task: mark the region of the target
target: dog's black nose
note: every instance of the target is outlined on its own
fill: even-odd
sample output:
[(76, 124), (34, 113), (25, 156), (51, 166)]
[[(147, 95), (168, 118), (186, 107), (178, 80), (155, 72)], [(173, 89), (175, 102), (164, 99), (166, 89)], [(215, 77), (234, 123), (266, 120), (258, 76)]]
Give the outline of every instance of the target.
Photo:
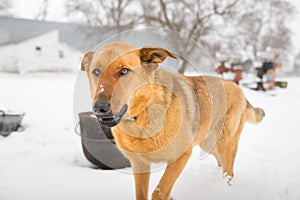
[(108, 103), (104, 101), (99, 101), (99, 100), (95, 102), (93, 106), (93, 109), (96, 114), (101, 115), (105, 115), (109, 113), (110, 111), (111, 105)]

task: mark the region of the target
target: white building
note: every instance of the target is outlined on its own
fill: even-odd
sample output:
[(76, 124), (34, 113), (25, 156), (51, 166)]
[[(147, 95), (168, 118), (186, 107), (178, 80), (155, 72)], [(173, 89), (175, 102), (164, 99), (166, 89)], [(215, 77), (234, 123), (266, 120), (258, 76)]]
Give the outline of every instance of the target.
[(77, 24), (32, 20), (0, 16), (0, 71), (20, 72), (41, 71), (76, 71), (80, 70), (80, 61), (85, 52), (92, 50), (98, 44), (116, 32), (116, 30), (97, 27), (82, 26)]
[(15, 72), (19, 72), (21, 73), (35, 71), (78, 71), (80, 65), (80, 61), (83, 55), (83, 52), (67, 44), (60, 41), (59, 36), (59, 32), (56, 28), (51, 30), (25, 39), (17, 42), (5, 44), (0, 46), (0, 70), (4, 71)]

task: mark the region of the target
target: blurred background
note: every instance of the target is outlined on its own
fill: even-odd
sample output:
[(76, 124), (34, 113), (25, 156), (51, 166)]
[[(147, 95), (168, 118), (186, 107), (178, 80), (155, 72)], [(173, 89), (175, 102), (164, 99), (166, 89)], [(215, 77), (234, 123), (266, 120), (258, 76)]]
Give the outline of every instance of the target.
[[(208, 62), (199, 55), (191, 56), (197, 47), (190, 41), (179, 41), (170, 37), (169, 39), (179, 54), (184, 56), (190, 55), (197, 64), (203, 66), (203, 70), (212, 71), (216, 69), (220, 62), (226, 61), (228, 65), (245, 62), (250, 59), (254, 64), (254, 68), (260, 66), (264, 60), (270, 60), (278, 53), (283, 67), (276, 73), (288, 75), (300, 74), (300, 37), (299, 14), (300, 2), (296, 0), (230, 0), (226, 1), (206, 0), (156, 0), (152, 1), (122, 0), (111, 1), (97, 0), (0, 0), (0, 70), (19, 72), (24, 72), (40, 70), (49, 71), (76, 71), (83, 53), (93, 48), (99, 43), (115, 33), (134, 28), (153, 27), (160, 27), (176, 31), (191, 38), (203, 47), (215, 63)], [(186, 69), (186, 62), (178, 70), (183, 73)], [(35, 57), (34, 61), (28, 61), (28, 56)]]
[[(300, 199), (299, 153), (300, 83), (300, 0), (125, 0), (0, 0), (0, 200), (38, 199), (49, 200), (65, 200), (134, 199), (134, 183), (130, 168), (115, 170), (103, 170), (89, 162), (84, 153), (84, 137), (80, 132), (78, 114), (92, 110), (91, 101), (86, 73), (80, 71), (80, 63), (85, 52), (95, 49), (99, 45), (118, 40), (126, 41), (137, 46), (152, 45), (165, 47), (177, 55), (181, 59), (165, 62), (161, 66), (169, 62), (170, 69), (189, 75), (207, 74), (231, 80), (239, 84), (251, 104), (264, 109), (267, 115), (259, 125), (246, 124), (239, 143), (239, 148), (235, 164), (235, 185), (228, 187), (214, 158), (199, 149), (195, 149), (191, 159), (177, 182), (172, 194), (175, 199), (237, 199), (255, 200), (276, 199)], [(98, 155), (115, 156), (110, 152), (102, 151), (103, 140), (92, 140)], [(154, 190), (163, 172), (157, 169), (150, 181), (150, 191)], [(12, 129), (12, 117), (18, 120), (17, 129)]]

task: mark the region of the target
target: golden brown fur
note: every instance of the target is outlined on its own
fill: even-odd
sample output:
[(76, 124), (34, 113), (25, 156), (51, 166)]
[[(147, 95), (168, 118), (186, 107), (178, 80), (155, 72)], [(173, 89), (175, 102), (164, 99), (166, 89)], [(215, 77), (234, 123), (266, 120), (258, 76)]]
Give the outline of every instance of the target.
[[(101, 100), (110, 103), (112, 113), (116, 113), (128, 104), (128, 109), (116, 126), (112, 127), (112, 131), (119, 149), (130, 161), (133, 168), (136, 187), (136, 199), (141, 200), (148, 199), (148, 188), (150, 173), (150, 164), (156, 162), (164, 162), (168, 164), (164, 174), (152, 195), (152, 199), (169, 199), (172, 188), (176, 180), (184, 168), (192, 152), (193, 146), (200, 145), (202, 149), (214, 155), (222, 168), (229, 178), (233, 177), (233, 166), (239, 138), (245, 122), (259, 123), (265, 114), (261, 108), (253, 108), (247, 100), (239, 87), (234, 83), (217, 78), (204, 76), (192, 77), (186, 77), (180, 74), (170, 73), (157, 66), (168, 57), (176, 58), (177, 57), (161, 47), (146, 47), (139, 49), (124, 43), (117, 42), (105, 46), (96, 51), (85, 54), (82, 63), (82, 70), (87, 71), (90, 83), (91, 93), (94, 102)], [(119, 73), (126, 72), (124, 76)]]

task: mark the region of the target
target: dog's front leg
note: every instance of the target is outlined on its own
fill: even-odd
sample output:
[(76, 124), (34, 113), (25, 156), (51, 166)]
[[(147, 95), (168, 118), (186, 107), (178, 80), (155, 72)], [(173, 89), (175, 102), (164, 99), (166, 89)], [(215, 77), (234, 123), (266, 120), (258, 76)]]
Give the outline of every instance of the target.
[(150, 163), (144, 163), (137, 161), (131, 161), (132, 168), (133, 168), (135, 184), (136, 200), (147, 200), (148, 198), (148, 193), (150, 174)]
[(192, 147), (189, 147), (189, 148), (180, 158), (173, 162), (168, 164), (168, 165), (158, 185), (152, 195), (152, 200), (169, 200), (171, 191), (177, 179), (181, 173), (191, 155), (192, 151)]

